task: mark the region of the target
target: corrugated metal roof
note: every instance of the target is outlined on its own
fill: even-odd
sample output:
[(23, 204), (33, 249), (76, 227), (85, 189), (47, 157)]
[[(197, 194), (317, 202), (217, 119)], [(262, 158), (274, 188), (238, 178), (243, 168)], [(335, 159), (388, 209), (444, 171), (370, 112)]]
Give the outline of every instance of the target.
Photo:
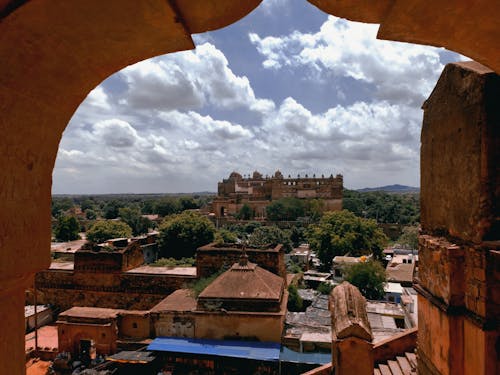
[(111, 361), (123, 363), (144, 364), (151, 362), (155, 359), (151, 352), (126, 351), (125, 351), (122, 351), (118, 353), (105, 358)]
[(330, 353), (310, 352), (297, 352), (290, 349), (286, 347), (283, 347), (280, 356), (280, 362), (302, 363), (309, 364), (322, 365), (328, 363), (332, 361), (332, 356)]
[(167, 337), (158, 337), (148, 346), (147, 350), (192, 354), (206, 355), (237, 358), (244, 358), (253, 360), (270, 361), (278, 361), (280, 356), (280, 350), (281, 346), (279, 343), (265, 342), (242, 341), (201, 339), (191, 338)]

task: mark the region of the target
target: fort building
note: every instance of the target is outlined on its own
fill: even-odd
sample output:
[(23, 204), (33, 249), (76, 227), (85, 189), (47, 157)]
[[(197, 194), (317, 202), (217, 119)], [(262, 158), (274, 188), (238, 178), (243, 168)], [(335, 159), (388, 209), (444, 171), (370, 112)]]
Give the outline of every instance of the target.
[(229, 177), (218, 183), (218, 193), (212, 204), (212, 212), (218, 217), (236, 215), (245, 204), (253, 210), (254, 216), (264, 218), (266, 214), (266, 208), (271, 201), (283, 198), (316, 199), (322, 199), (324, 211), (342, 209), (343, 175), (324, 177), (308, 176), (293, 178), (289, 175), (286, 179), (278, 169), (272, 177), (264, 176), (256, 170), (251, 177), (244, 177), (236, 172), (232, 172)]

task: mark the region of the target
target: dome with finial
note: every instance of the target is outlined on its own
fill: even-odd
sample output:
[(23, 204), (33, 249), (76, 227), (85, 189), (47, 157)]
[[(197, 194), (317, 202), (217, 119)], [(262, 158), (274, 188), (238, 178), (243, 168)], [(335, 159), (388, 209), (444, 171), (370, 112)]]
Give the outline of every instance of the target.
[(280, 170), (277, 170), (274, 175), (274, 178), (281, 179), (283, 179), (284, 178), (282, 172), (281, 174)]
[(230, 174), (229, 178), (235, 180), (241, 180), (242, 178), (241, 174), (237, 173), (239, 172), (234, 171)]
[(263, 177), (261, 173), (256, 170), (253, 173), (253, 179), (262, 179), (262, 177)]

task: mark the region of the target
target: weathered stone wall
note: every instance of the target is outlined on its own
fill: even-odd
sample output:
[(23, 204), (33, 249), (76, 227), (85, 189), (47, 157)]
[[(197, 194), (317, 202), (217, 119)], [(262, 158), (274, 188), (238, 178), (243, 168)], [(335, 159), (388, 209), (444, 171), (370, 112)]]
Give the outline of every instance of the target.
[[(223, 268), (227, 269), (240, 260), (241, 254), (241, 248), (235, 247), (217, 247), (212, 243), (198, 249), (196, 253), (196, 264), (198, 277), (206, 277), (211, 275)], [(286, 277), (286, 266), (284, 260), (284, 251), (281, 245), (271, 249), (264, 250), (248, 248), (245, 250), (248, 256), (248, 260), (267, 270), (283, 277)]]
[(439, 238), (422, 234), (419, 239), (419, 244), (421, 251), (419, 253), (419, 262), (421, 266), (419, 268), (419, 284), (432, 294), (433, 296), (438, 298), (448, 305), (457, 306), (463, 305), (464, 301), (464, 276), (463, 272), (464, 256), (464, 251), (461, 247), (449, 242), (444, 238)]
[(464, 374), (463, 369), (464, 364), (463, 357), (463, 323), (464, 319), (462, 316), (450, 315), (445, 311), (434, 304), (426, 297), (419, 295), (418, 298), (418, 364), (419, 374), (446, 375), (459, 375)]
[(149, 313), (145, 313), (141, 311), (141, 312), (120, 313), (118, 319), (118, 329), (120, 338), (131, 339), (146, 339), (152, 337), (151, 320)]
[(462, 63), (447, 65), (431, 95), (424, 105), (424, 116), (422, 132), (421, 165), (421, 225), (425, 233), (446, 234), (477, 243), (486, 240), (496, 240), (499, 232), (500, 178), (500, 106), (498, 102), (500, 95), (500, 77), (478, 63)]
[(138, 310), (147, 310), (161, 301), (167, 294), (128, 293), (124, 292), (116, 292), (98, 290), (82, 289), (73, 289), (43, 288), (38, 289), (40, 303), (51, 303), (63, 311), (75, 306), (87, 306), (109, 308), (129, 309)]
[(144, 274), (125, 273), (119, 274), (93, 273), (82, 273), (67, 271), (46, 270), (36, 274), (36, 282), (38, 294), (41, 303), (51, 303), (64, 310), (74, 306), (90, 306), (123, 309), (146, 310), (150, 308), (174, 291), (184, 286), (196, 278), (191, 276)]
[(116, 321), (109, 324), (78, 324), (61, 321), (58, 324), (58, 348), (59, 352), (64, 351), (74, 353), (78, 353), (79, 351), (80, 340), (93, 340), (95, 344), (97, 354), (112, 354), (116, 352), (117, 329)]
[(424, 105), (424, 120), (422, 132), (421, 164), (421, 221), (422, 233), (419, 240), (419, 281), (416, 288), (419, 293), (419, 374), (450, 375), (494, 374), (500, 372), (498, 346), (500, 342), (500, 257), (499, 204), (500, 108), (498, 101), (500, 94), (500, 77), (479, 64), (471, 62), (447, 65), (430, 97)]
[[(244, 338), (255, 339), (262, 341), (281, 342), (282, 331), (284, 323), (285, 312), (272, 314), (250, 314), (230, 312), (194, 312), (174, 313), (161, 313), (154, 318), (155, 336), (165, 335), (178, 336), (193, 334), (194, 338), (217, 339), (219, 340)], [(182, 321), (184, 322), (185, 330), (174, 328)]]
[(138, 267), (144, 263), (144, 256), (139, 239), (130, 243), (126, 248), (113, 251), (109, 251), (103, 250), (99, 251), (85, 250), (81, 249), (75, 252), (74, 259), (74, 268), (76, 272), (119, 273)]
[(82, 272), (111, 273), (113, 272), (118, 273), (122, 272), (123, 255), (121, 252), (113, 251), (115, 252), (101, 251), (97, 252), (88, 250), (79, 250), (75, 252), (74, 259), (74, 268), (75, 272)]

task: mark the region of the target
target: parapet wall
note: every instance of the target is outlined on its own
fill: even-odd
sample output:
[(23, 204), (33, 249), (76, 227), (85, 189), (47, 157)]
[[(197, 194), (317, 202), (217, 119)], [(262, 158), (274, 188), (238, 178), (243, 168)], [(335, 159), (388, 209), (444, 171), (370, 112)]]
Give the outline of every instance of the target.
[(109, 251), (104, 249), (99, 251), (96, 251), (81, 249), (75, 252), (74, 261), (74, 269), (78, 272), (86, 272), (90, 273), (94, 272), (99, 273), (118, 273), (132, 269), (139, 266), (144, 263), (144, 258), (140, 240), (133, 241), (124, 248)]
[(47, 270), (37, 273), (35, 280), (39, 298), (41, 303), (50, 303), (64, 310), (74, 306), (89, 306), (122, 309), (147, 310), (177, 289), (184, 287), (196, 278), (192, 276), (124, 273), (120, 274), (93, 273), (89, 274), (82, 274), (77, 272), (53, 270)]
[[(222, 269), (227, 269), (239, 261), (242, 253), (241, 247), (230, 247), (228, 246), (218, 247), (213, 242), (198, 249), (196, 253), (196, 264), (198, 278), (207, 277), (217, 272)], [(284, 251), (281, 244), (272, 249), (258, 249), (246, 248), (245, 250), (248, 256), (248, 260), (269, 271), (286, 278), (286, 268), (284, 260)]]

